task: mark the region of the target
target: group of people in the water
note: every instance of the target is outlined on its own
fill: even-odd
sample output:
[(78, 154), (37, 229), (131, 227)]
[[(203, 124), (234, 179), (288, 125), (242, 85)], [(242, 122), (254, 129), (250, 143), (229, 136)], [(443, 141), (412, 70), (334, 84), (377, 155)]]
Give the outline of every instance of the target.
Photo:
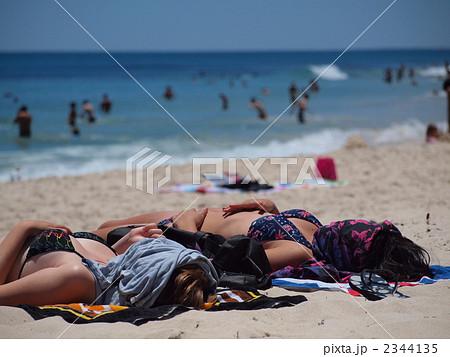
[[(94, 123), (96, 120), (94, 107), (89, 100), (84, 100), (82, 106), (82, 110), (79, 116), (77, 111), (76, 102), (71, 102), (67, 121), (73, 135), (81, 135), (77, 124), (77, 119), (80, 118), (87, 121), (89, 123)], [(19, 126), (19, 137), (24, 138), (30, 138), (32, 135), (31, 127), (32, 121), (32, 117), (28, 110), (27, 106), (23, 105), (20, 108), (13, 122)], [(112, 104), (107, 94), (104, 94), (100, 106), (100, 110), (107, 115), (111, 110)]]
[[(308, 109), (308, 102), (310, 97), (310, 93), (317, 93), (320, 89), (317, 80), (311, 79), (307, 88), (300, 91), (294, 80), (289, 87), (289, 101), (290, 99), (289, 107), (298, 107), (298, 112), (297, 116), (299, 123), (305, 123), (305, 113)], [(252, 95), (249, 102), (249, 108), (256, 111), (258, 118), (262, 120), (268, 120), (269, 116), (265, 108), (263, 101)], [(221, 106), (222, 110), (229, 110), (229, 98), (225, 93), (221, 92), (218, 96), (221, 101)], [(171, 101), (175, 99), (175, 94), (173, 88), (170, 86), (166, 86), (163, 96), (166, 100)], [(270, 91), (267, 87), (263, 87), (261, 90), (262, 95), (266, 96), (270, 95)], [(241, 80), (241, 84), (243, 88), (248, 88), (248, 80)], [(230, 80), (229, 84), (230, 88), (234, 86), (234, 81)], [(213, 84), (215, 83), (215, 79), (210, 79), (208, 83)], [(197, 82), (197, 78), (195, 75), (192, 79), (193, 82)], [(204, 77), (205, 73), (201, 72), (199, 77)]]
[[(80, 116), (81, 119), (86, 119), (88, 123), (94, 123), (96, 120), (94, 107), (90, 101), (84, 99), (82, 106), (82, 110)], [(71, 129), (72, 134), (77, 135), (81, 134), (76, 124), (78, 116), (76, 106), (76, 102), (70, 102), (70, 109), (69, 114), (67, 120), (69, 125)], [(112, 107), (112, 103), (109, 98), (107, 94), (104, 94), (102, 100), (100, 104), (100, 109), (103, 113), (108, 114)]]
[(407, 72), (407, 70), (403, 62), (395, 72), (391, 68), (387, 68), (384, 73), (384, 77), (383, 79), (385, 83), (390, 84), (392, 83), (394, 79), (394, 74), (397, 82), (401, 82), (406, 75), (406, 71), (411, 84), (411, 85), (415, 86), (417, 85), (417, 81), (415, 79), (415, 72), (414, 68), (410, 68)]

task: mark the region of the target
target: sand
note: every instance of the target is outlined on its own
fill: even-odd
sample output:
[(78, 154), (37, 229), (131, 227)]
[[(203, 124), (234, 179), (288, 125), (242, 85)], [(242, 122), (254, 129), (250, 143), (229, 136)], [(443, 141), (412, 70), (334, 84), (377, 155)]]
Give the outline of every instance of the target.
[[(74, 230), (92, 230), (106, 220), (122, 218), (150, 211), (183, 209), (194, 203), (193, 208), (218, 207), (253, 197), (271, 198), (280, 209), (303, 208), (313, 213), (324, 223), (346, 218), (361, 218), (378, 221), (388, 219), (398, 226), (405, 235), (424, 247), (432, 254), (432, 264), (450, 265), (450, 246), (449, 242), (450, 222), (450, 169), (448, 162), (450, 155), (450, 142), (440, 142), (436, 144), (408, 144), (370, 148), (354, 144), (325, 156), (334, 158), (339, 179), (349, 180), (347, 186), (331, 188), (305, 189), (301, 188), (265, 195), (236, 193), (228, 194), (206, 194), (188, 193), (178, 194), (146, 193), (125, 185), (125, 172), (120, 170), (107, 173), (63, 178), (54, 177), (28, 181), (0, 183), (1, 210), (0, 221), (0, 234), (5, 235), (14, 223), (24, 219), (41, 219), (66, 224)], [(190, 311), (163, 321), (152, 321), (138, 327), (127, 323), (71, 325), (57, 317), (35, 321), (22, 309), (11, 307), (0, 307), (0, 337), (5, 338), (182, 338), (362, 338), (449, 338), (450, 334), (449, 282), (438, 282), (432, 285), (401, 288), (401, 292), (408, 295), (409, 299), (388, 298), (374, 303), (339, 292), (295, 292), (280, 288), (272, 288), (261, 292), (270, 296), (303, 294), (308, 301), (292, 307), (251, 311), (224, 311), (220, 312)], [(180, 182), (188, 183), (191, 179), (191, 165), (172, 167), (172, 180), (166, 186)], [(260, 173), (268, 180), (276, 180), (280, 177), (266, 164)], [(288, 179), (294, 180), (299, 171), (293, 170)]]

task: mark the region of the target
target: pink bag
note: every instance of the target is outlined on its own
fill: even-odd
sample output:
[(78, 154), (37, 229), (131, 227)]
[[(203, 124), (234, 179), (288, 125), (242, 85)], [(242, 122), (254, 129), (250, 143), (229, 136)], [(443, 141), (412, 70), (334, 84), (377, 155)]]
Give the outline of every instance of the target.
[(323, 179), (336, 181), (337, 179), (337, 175), (335, 166), (334, 161), (332, 158), (326, 158), (318, 157), (317, 160), (317, 168), (319, 172)]

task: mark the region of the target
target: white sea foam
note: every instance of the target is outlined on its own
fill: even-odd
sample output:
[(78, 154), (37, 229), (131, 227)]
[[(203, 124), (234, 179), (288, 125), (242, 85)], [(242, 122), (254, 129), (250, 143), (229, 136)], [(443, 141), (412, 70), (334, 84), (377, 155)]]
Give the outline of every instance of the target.
[(329, 68), (328, 69), (328, 65), (311, 65), (309, 68), (314, 75), (319, 76), (321, 75), (321, 79), (333, 81), (342, 80), (346, 80), (349, 78), (348, 74), (342, 71), (337, 65), (333, 65)]
[[(155, 143), (151, 148), (172, 156), (167, 165), (174, 165), (192, 162), (192, 157), (201, 158), (205, 157), (228, 158), (290, 157), (297, 155), (320, 155), (341, 148), (350, 136), (357, 135), (361, 136), (369, 146), (376, 146), (394, 144), (405, 142), (424, 142), (426, 128), (426, 124), (412, 119), (402, 124), (398, 124), (382, 129), (354, 129), (350, 130), (334, 129), (326, 129), (289, 140), (285, 141), (275, 140), (268, 142), (251, 145), (247, 144), (225, 149), (211, 149), (214, 145), (204, 145), (202, 149), (190, 150), (184, 150), (179, 146), (172, 146), (169, 150), (165, 150)], [(50, 150), (38, 153), (30, 153), (26, 161), (22, 161), (21, 172), (23, 179), (31, 179), (54, 176), (60, 177), (103, 172), (116, 169), (125, 169), (126, 159), (147, 145), (145, 142), (138, 142), (131, 146), (127, 144), (112, 144), (99, 151), (97, 146), (82, 146), (68, 150)], [(14, 169), (0, 171), (0, 181), (9, 181)], [(445, 129), (446, 123), (436, 123), (441, 130)], [(77, 157), (71, 157), (73, 152), (77, 152)], [(11, 157), (12, 163), (15, 157)]]
[(433, 66), (423, 69), (421, 69), (417, 71), (419, 75), (430, 77), (445, 77), (446, 75), (446, 70), (444, 66)]

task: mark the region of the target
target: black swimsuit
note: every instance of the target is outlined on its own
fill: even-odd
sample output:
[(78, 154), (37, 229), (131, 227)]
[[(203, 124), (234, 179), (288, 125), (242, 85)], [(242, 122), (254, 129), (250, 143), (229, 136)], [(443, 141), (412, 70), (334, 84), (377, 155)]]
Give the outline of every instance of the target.
[[(37, 255), (42, 253), (60, 250), (72, 252), (83, 258), (85, 258), (75, 250), (69, 234), (59, 229), (51, 229), (42, 232), (32, 240), (24, 262), (20, 270), (18, 278), (20, 278), (25, 264), (28, 260)], [(117, 255), (116, 251), (100, 237), (90, 232), (77, 232), (72, 234), (73, 237), (93, 240), (102, 243), (112, 250), (115, 255)]]

